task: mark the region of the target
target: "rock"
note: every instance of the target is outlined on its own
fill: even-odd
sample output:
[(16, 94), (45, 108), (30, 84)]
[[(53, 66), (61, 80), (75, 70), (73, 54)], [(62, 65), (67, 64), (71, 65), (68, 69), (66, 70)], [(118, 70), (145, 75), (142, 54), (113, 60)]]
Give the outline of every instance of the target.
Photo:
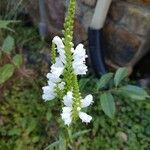
[(122, 66), (126, 65), (133, 57), (137, 51), (140, 46), (141, 42), (138, 36), (134, 35), (134, 34), (129, 32), (126, 28), (122, 27), (119, 26), (109, 21), (108, 25), (107, 23), (104, 29), (104, 48), (106, 51), (106, 56), (114, 62), (119, 65)]
[[(118, 65), (124, 66), (128, 63), (133, 59), (135, 55), (139, 55), (143, 56), (144, 50), (143, 52), (142, 48), (139, 54), (138, 51), (141, 47), (142, 43), (147, 39), (146, 33), (150, 31), (150, 5), (149, 0), (113, 0), (104, 28), (104, 41), (105, 45), (104, 46), (107, 58), (117, 66)], [(75, 30), (75, 38), (74, 36), (75, 45), (79, 43), (87, 40), (87, 30), (90, 25), (93, 16), (96, 0), (77, 0), (76, 14), (75, 25), (74, 32)], [(49, 34), (52, 38), (55, 35), (62, 35), (61, 31), (63, 27), (65, 12), (67, 10), (68, 2), (70, 0), (46, 0), (46, 20), (49, 30)], [(26, 0), (27, 5), (26, 6), (26, 10), (30, 13), (31, 17), (37, 26), (40, 20), (38, 6), (38, 1), (34, 0), (30, 1), (31, 0)], [(137, 56), (136, 58), (141, 58)]]
[(78, 43), (82, 43), (87, 40), (87, 36), (85, 28), (82, 26), (80, 22), (76, 19), (75, 24), (74, 30), (75, 36), (74, 37), (75, 45), (80, 44)]
[(64, 2), (59, 0), (46, 0), (46, 6), (47, 12), (46, 10), (47, 14), (47, 19), (49, 19), (49, 21), (50, 25), (56, 28), (58, 29), (56, 30), (62, 29), (64, 20), (65, 10)]
[(133, 34), (138, 34), (144, 36), (150, 28), (150, 14), (149, 7), (142, 7), (138, 5), (134, 5), (127, 3), (123, 2), (117, 3), (119, 2), (114, 2), (111, 7), (109, 14), (109, 18), (114, 21), (121, 26), (122, 26), (126, 27), (129, 31), (135, 33)]

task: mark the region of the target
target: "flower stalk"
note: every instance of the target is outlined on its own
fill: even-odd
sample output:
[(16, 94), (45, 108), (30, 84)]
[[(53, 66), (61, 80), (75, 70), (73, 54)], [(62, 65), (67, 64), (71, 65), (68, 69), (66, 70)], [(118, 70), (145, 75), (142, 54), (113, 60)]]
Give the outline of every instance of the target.
[[(85, 75), (88, 70), (86, 65), (85, 62), (87, 57), (83, 44), (78, 44), (74, 50), (73, 37), (73, 31), (75, 14), (75, 10), (76, 0), (70, 0), (69, 7), (67, 15), (65, 19), (63, 34), (63, 38), (61, 38), (57, 36), (54, 37), (52, 41), (52, 61), (53, 65), (51, 67), (50, 71), (47, 75), (48, 81), (48, 85), (43, 87), (43, 94), (42, 96), (45, 101), (47, 101), (55, 99), (60, 99), (61, 103), (62, 109), (61, 117), (67, 127), (69, 141), (72, 143), (72, 133), (70, 129), (71, 129), (72, 125), (76, 123), (76, 121), (80, 118), (83, 122), (88, 123), (92, 120), (91, 116), (81, 111), (85, 108), (89, 106), (93, 103), (93, 96), (90, 94), (88, 95), (84, 98), (82, 98), (79, 87), (78, 83), (78, 79), (77, 76), (80, 75)], [(56, 56), (56, 50), (58, 54), (57, 58)], [(68, 142), (67, 138), (65, 142)]]

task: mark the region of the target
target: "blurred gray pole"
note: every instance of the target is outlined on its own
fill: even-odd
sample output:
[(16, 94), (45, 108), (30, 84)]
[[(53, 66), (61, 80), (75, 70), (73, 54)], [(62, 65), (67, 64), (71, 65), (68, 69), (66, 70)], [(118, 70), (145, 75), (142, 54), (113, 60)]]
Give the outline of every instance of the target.
[(46, 11), (45, 4), (45, 0), (39, 0), (39, 9), (40, 17), (39, 28), (39, 32), (42, 39), (44, 39), (46, 37), (47, 33), (47, 29), (46, 18), (46, 14), (45, 9)]

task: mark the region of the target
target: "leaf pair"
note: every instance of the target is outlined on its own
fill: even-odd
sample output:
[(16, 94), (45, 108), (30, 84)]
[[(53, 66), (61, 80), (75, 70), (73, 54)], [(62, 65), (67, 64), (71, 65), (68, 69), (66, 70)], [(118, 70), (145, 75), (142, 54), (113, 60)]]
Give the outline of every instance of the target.
[[(115, 96), (121, 96), (126, 98), (130, 98), (134, 100), (145, 100), (150, 97), (146, 91), (142, 88), (137, 86), (131, 85), (126, 85), (121, 87), (120, 84), (128, 75), (128, 69), (124, 67), (125, 68), (119, 68), (116, 72), (114, 76), (114, 80), (112, 80), (113, 78), (113, 73), (108, 73), (102, 76), (99, 82), (98, 83), (98, 89), (101, 89), (105, 87), (109, 84), (111, 80), (114, 81), (113, 83), (115, 87), (116, 88), (110, 89), (105, 89), (101, 95), (100, 96), (100, 101), (102, 109), (106, 115), (110, 117), (111, 118), (113, 118), (114, 115), (116, 110), (115, 104), (114, 97), (110, 91), (112, 90), (116, 93)], [(117, 87), (119, 86), (119, 88)]]
[[(97, 85), (97, 89), (101, 89), (105, 88), (109, 85), (111, 80), (112, 80), (116, 87), (121, 83), (123, 79), (125, 79), (128, 75), (128, 69), (124, 67), (121, 68), (120, 68), (116, 71), (115, 75), (112, 73), (108, 73), (103, 75), (100, 79)], [(113, 78), (114, 75), (114, 80)]]

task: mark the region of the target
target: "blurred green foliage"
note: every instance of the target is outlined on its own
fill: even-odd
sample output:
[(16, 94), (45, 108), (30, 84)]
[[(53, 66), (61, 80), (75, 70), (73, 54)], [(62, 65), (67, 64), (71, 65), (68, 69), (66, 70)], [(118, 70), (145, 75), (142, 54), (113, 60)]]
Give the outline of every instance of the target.
[[(57, 114), (60, 110), (56, 103), (54, 105), (53, 101), (47, 102), (45, 103), (41, 98), (42, 91), (41, 88), (44, 84), (43, 80), (40, 75), (42, 74), (36, 76), (36, 83), (31, 83), (30, 79), (17, 79), (11, 87), (9, 87), (0, 93), (0, 150), (41, 150), (48, 146), (51, 143), (58, 140), (58, 134), (60, 133), (57, 122), (60, 122), (60, 114)], [(80, 150), (149, 150), (150, 146), (150, 105), (148, 101), (132, 101), (129, 99), (120, 99), (119, 97), (115, 100), (116, 112), (115, 116), (112, 120), (106, 116), (102, 110), (99, 93), (94, 94), (99, 88), (104, 88), (106, 83), (113, 77), (112, 73), (108, 74), (100, 80), (93, 76), (89, 76), (80, 80), (80, 89), (85, 94), (93, 92), (94, 96), (94, 105), (88, 109), (88, 113), (92, 115), (93, 119), (92, 123), (86, 126), (80, 122), (76, 125), (75, 130), (80, 132), (76, 134), (80, 134), (79, 138), (76, 138), (76, 143)], [(19, 24), (15, 29), (15, 34), (11, 33), (9, 37), (6, 37), (3, 47), (3, 53), (0, 52), (0, 59), (2, 60), (5, 53), (10, 52), (11, 55), (14, 45), (14, 41), (12, 37), (15, 39), (16, 47), (19, 49), (25, 47), (28, 51), (24, 54), (29, 53), (30, 59), (38, 61), (37, 50), (42, 49), (46, 42), (41, 42), (38, 33), (37, 28), (25, 26), (23, 24)], [(4, 16), (0, 16), (1, 19), (16, 19), (18, 9), (22, 1), (20, 0), (15, 1), (17, 4), (12, 1), (8, 0), (4, 2), (9, 4), (8, 9), (3, 11)], [(13, 66), (18, 67), (21, 65), (21, 55), (16, 55), (14, 50), (12, 60)], [(117, 87), (122, 79), (122, 77), (118, 77), (119, 74), (126, 75), (124, 71), (122, 70), (115, 76), (115, 84)], [(37, 64), (37, 69), (40, 69), (35, 72), (38, 74), (44, 67)], [(2, 28), (9, 28), (7, 22), (0, 22), (6, 26)], [(12, 69), (6, 69), (0, 68), (6, 72)], [(90, 129), (86, 133), (81, 135), (86, 129)], [(7, 68), (13, 68), (11, 63)], [(2, 74), (1, 70), (0, 74)], [(11, 76), (11, 74), (7, 77)]]
[[(150, 105), (149, 101), (136, 101), (129, 99), (117, 99), (116, 102), (117, 113), (113, 119), (109, 119), (103, 112), (101, 106), (101, 105), (98, 94), (94, 99), (94, 104), (89, 113), (93, 115), (93, 125), (90, 126), (91, 130), (92, 128), (92, 133), (88, 136), (82, 137), (78, 140), (82, 143), (83, 141), (83, 149), (110, 150), (149, 150), (150, 144), (150, 111)], [(96, 83), (98, 82), (98, 79), (97, 79), (93, 77), (89, 78), (84, 78), (80, 80), (80, 86), (85, 94), (91, 91), (94, 91)], [(84, 87), (82, 83), (87, 83)]]
[[(43, 149), (48, 145), (54, 141), (57, 141), (58, 133), (59, 131), (57, 123), (60, 117), (56, 112), (58, 112), (59, 108), (54, 106), (53, 100), (45, 103), (41, 98), (41, 91), (36, 90), (28, 81), (22, 79), (17, 82), (10, 90), (5, 90), (3, 98), (1, 102), (0, 113), (0, 150), (39, 150)], [(148, 150), (150, 146), (150, 108), (150, 104), (146, 101), (134, 101), (123, 99), (124, 100), (117, 99), (116, 103), (117, 113), (113, 119), (108, 118), (102, 111), (99, 97), (98, 95), (94, 97), (94, 103), (89, 112), (93, 117), (93, 122), (85, 127), (81, 122), (76, 126), (76, 130), (81, 131), (87, 129), (87, 128), (92, 130), (90, 132), (77, 138), (76, 142), (79, 146), (81, 150), (94, 150), (92, 149), (100, 150), (98, 149), (107, 150)], [(80, 79), (80, 87), (85, 95), (90, 91), (93, 91), (98, 80), (98, 79), (92, 77)], [(40, 88), (42, 83), (43, 85), (43, 80), (40, 80), (38, 85)]]
[(30, 87), (30, 85), (27, 81), (23, 80), (25, 81), (20, 81), (16, 83), (17, 84), (12, 87), (12, 89), (7, 91), (5, 90), (3, 98), (1, 102), (0, 112), (0, 150), (28, 150), (26, 149), (31, 150), (42, 149), (42, 147), (45, 147), (46, 143), (47, 143), (53, 139), (57, 129), (57, 127), (55, 128), (52, 127), (56, 124), (55, 123), (54, 119), (52, 122), (52, 118), (53, 118), (51, 113), (50, 106), (52, 106), (52, 103), (49, 105), (41, 100), (41, 94), (39, 90), (38, 92), (32, 87)]

